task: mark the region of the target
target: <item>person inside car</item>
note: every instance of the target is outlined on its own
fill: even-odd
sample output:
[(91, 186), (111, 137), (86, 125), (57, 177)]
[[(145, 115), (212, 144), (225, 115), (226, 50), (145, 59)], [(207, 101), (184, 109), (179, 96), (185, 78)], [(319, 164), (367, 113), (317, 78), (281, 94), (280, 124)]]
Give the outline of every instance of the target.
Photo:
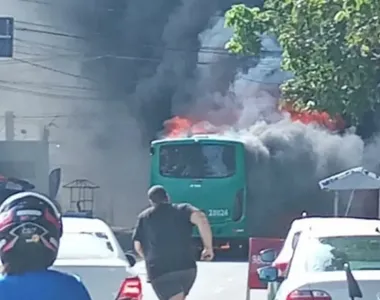
[(0, 257), (2, 264), (2, 275), (0, 275), (0, 299), (15, 300), (25, 299), (32, 300), (91, 300), (89, 293), (78, 277), (50, 269), (57, 257), (62, 231), (61, 211), (54, 201), (43, 195), (35, 192), (21, 192), (8, 197), (0, 206)]

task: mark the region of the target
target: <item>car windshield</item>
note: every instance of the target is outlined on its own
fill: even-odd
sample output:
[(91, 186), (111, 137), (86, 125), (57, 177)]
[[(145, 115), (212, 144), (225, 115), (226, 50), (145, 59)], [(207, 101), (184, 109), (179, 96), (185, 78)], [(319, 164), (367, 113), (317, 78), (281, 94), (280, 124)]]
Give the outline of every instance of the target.
[(195, 143), (193, 144), (169, 145), (164, 145), (160, 147), (160, 174), (167, 177), (188, 178), (196, 178), (200, 179), (205, 178), (222, 178), (232, 176), (234, 175), (236, 167), (235, 154), (235, 145), (219, 144), (205, 144)]
[(94, 259), (107, 258), (116, 257), (111, 244), (111, 249), (109, 246), (110, 242), (102, 237), (98, 237), (94, 234), (82, 233), (64, 233), (61, 239), (60, 247), (58, 255), (58, 259)]
[(380, 235), (374, 236), (350, 236), (328, 237), (318, 238), (310, 240), (307, 249), (304, 250), (305, 266), (307, 272), (319, 272), (342, 271), (345, 263), (348, 262), (352, 270), (380, 270)]

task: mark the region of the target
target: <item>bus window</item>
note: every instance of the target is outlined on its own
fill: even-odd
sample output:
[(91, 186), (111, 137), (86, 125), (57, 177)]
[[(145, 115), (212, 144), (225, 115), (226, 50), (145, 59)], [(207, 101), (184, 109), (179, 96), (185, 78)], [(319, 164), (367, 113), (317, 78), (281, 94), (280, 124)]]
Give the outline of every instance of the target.
[(196, 144), (168, 145), (164, 145), (160, 147), (160, 174), (167, 177), (188, 178), (222, 178), (234, 175), (236, 167), (235, 154), (235, 145), (217, 144)]

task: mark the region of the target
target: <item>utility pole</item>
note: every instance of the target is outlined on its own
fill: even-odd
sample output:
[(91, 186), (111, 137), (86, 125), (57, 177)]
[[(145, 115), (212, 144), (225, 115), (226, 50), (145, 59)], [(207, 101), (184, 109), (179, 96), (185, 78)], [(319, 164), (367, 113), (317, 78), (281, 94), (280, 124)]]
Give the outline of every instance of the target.
[(41, 127), (41, 131), (40, 138), (42, 141), (49, 142), (49, 139), (50, 133), (49, 129), (47, 125), (42, 125)]
[(5, 139), (8, 141), (13, 141), (15, 138), (15, 130), (14, 119), (14, 115), (12, 111), (9, 111), (5, 112)]

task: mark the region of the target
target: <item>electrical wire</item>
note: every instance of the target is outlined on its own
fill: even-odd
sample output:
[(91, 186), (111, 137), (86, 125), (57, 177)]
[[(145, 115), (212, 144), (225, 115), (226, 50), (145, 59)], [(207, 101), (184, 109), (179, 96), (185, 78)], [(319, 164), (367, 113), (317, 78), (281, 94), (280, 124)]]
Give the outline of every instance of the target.
[(99, 92), (99, 90), (91, 87), (79, 86), (67, 85), (52, 83), (44, 82), (22, 81), (18, 81), (0, 80), (0, 83), (10, 85), (19, 86), (23, 85), (24, 86), (42, 88), (40, 89), (55, 90), (69, 90), (87, 92)]
[(86, 100), (93, 101), (103, 101), (103, 99), (95, 97), (83, 97), (76, 95), (68, 95), (51, 93), (36, 91), (28, 89), (25, 89), (17, 87), (8, 86), (1, 84), (0, 85), (0, 90), (14, 92), (24, 94), (33, 95), (41, 97), (53, 98), (57, 99), (72, 100), (72, 101), (83, 100), (88, 101)]
[(17, 1), (23, 2), (27, 2), (39, 4), (48, 5), (53, 5), (50, 3), (45, 1), (39, 0), (19, 0)]
[[(64, 119), (80, 117), (96, 117), (102, 115), (101, 113), (72, 113), (68, 114), (56, 113), (57, 114), (52, 114), (32, 115), (15, 115), (14, 118), (20, 120), (29, 120), (33, 121), (35, 120), (54, 119)], [(2, 119), (5, 117), (0, 115), (0, 119)]]
[[(103, 59), (113, 59), (159, 63), (163, 60), (161, 58), (130, 56), (107, 54), (95, 56), (89, 56), (83, 55), (80, 51), (53, 44), (42, 43), (18, 38), (14, 40), (20, 42), (23, 48), (28, 48), (28, 45), (40, 45), (44, 51), (44, 47), (51, 48), (48, 50), (53, 50), (73, 52), (69, 54), (59, 54), (55, 53), (49, 56), (42, 53), (35, 53), (17, 50), (16, 49), (15, 54), (28, 55), (32, 56), (27, 59), (16, 57), (12, 60), (7, 62), (21, 63), (25, 64), (48, 71), (75, 78), (93, 82), (95, 81), (87, 77), (71, 73), (44, 65), (36, 63), (37, 61), (61, 58), (64, 59), (77, 59), (77, 61), (87, 61)], [(53, 98), (71, 100), (100, 100), (102, 99), (91, 97), (84, 97), (76, 95), (71, 95), (59, 93), (52, 93), (44, 91), (37, 91), (30, 88), (31, 87), (37, 87), (41, 89), (56, 91), (60, 89), (77, 90), (86, 90), (86, 88), (71, 86), (64, 87), (51, 84), (42, 85), (37, 83), (15, 82), (0, 80), (0, 88), (7, 91)], [(186, 54), (190, 52), (194, 52), (202, 54), (236, 56), (230, 53), (225, 49), (221, 47), (203, 46), (199, 49), (184, 49), (162, 45), (143, 44), (142, 47), (148, 47), (162, 50), (163, 52), (168, 51), (182, 52)], [(41, 29), (37, 29), (25, 27), (16, 27), (16, 30), (35, 33), (82, 40), (87, 40), (83, 37), (78, 35), (63, 32)], [(273, 51), (263, 50), (263, 56), (267, 55), (270, 59), (277, 60), (281, 57), (281, 51)], [(55, 27), (45, 24), (23, 21), (17, 21), (17, 23), (50, 29), (56, 29)], [(262, 82), (246, 77), (244, 79), (252, 82), (277, 85), (281, 83)], [(196, 65), (210, 65), (218, 62), (208, 61), (198, 61)], [(28, 89), (20, 88), (20, 85), (30, 85)], [(26, 2), (41, 2), (39, 1), (22, 0)], [(89, 88), (87, 91), (95, 91), (97, 90)], [(0, 66), (6, 62), (2, 61)], [(254, 56), (249, 59), (255, 59)], [(257, 60), (261, 59), (256, 57)]]
[[(229, 53), (228, 50), (222, 47), (208, 46), (203, 46), (198, 49), (197, 48), (191, 49), (187, 49), (175, 47), (171, 47), (163, 45), (159, 45), (147, 44), (145, 43), (140, 45), (143, 47), (147, 47), (149, 48), (162, 49), (163, 51), (186, 52), (196, 52), (216, 54), (225, 54), (233, 56), (237, 56), (236, 55)], [(81, 36), (73, 34), (61, 32), (52, 31), (44, 30), (34, 29), (23, 27), (16, 27), (16, 30), (45, 34), (56, 36), (72, 38), (76, 39), (87, 40), (88, 38)], [(278, 50), (274, 50), (262, 49), (261, 54), (272, 54), (281, 55), (282, 51)], [(98, 32), (94, 34), (99, 34)]]
[(46, 30), (33, 29), (24, 27), (15, 27), (15, 30), (29, 32), (44, 34), (56, 36), (70, 38), (84, 40), (84, 38), (80, 36), (75, 35), (61, 32), (50, 31)]
[[(33, 95), (35, 96), (59, 99), (65, 100), (76, 101), (103, 101), (105, 100), (97, 97), (90, 97), (80, 96), (72, 94), (62, 94), (46, 92), (37, 91), (29, 89), (20, 88), (18, 84), (14, 84), (18, 87), (9, 86), (11, 85), (0, 84), (0, 90), (8, 91), (13, 92), (29, 95)], [(242, 77), (241, 79), (246, 80), (260, 84), (271, 85), (278, 85), (281, 83), (270, 83), (264, 81), (260, 81)], [(69, 117), (73, 115), (62, 115), (58, 114), (61, 118), (65, 117)], [(34, 116), (34, 118), (40, 117), (42, 116)], [(30, 115), (29, 118), (33, 118)], [(52, 116), (46, 116), (47, 118)], [(124, 101), (124, 99), (121, 100)]]
[(84, 79), (89, 81), (93, 81), (92, 79), (80, 75), (74, 74), (67, 72), (63, 71), (53, 68), (39, 64), (25, 60), (24, 59), (14, 58), (14, 60), (39, 68), (63, 75), (76, 78), (77, 79)]
[(79, 53), (81, 52), (77, 49), (70, 48), (63, 46), (59, 45), (59, 46), (55, 44), (51, 44), (40, 42), (24, 39), (18, 38), (14, 38), (14, 40), (20, 43), (26, 47), (33, 45), (33, 47), (34, 49), (36, 45), (39, 48), (43, 49), (47, 48), (57, 50), (63, 50), (69, 52)]
[(19, 20), (15, 20), (16, 25), (17, 24), (19, 23), (19, 24), (35, 26), (40, 27), (48, 28), (52, 29), (56, 29), (58, 28), (51, 25), (39, 23), (25, 21)]

